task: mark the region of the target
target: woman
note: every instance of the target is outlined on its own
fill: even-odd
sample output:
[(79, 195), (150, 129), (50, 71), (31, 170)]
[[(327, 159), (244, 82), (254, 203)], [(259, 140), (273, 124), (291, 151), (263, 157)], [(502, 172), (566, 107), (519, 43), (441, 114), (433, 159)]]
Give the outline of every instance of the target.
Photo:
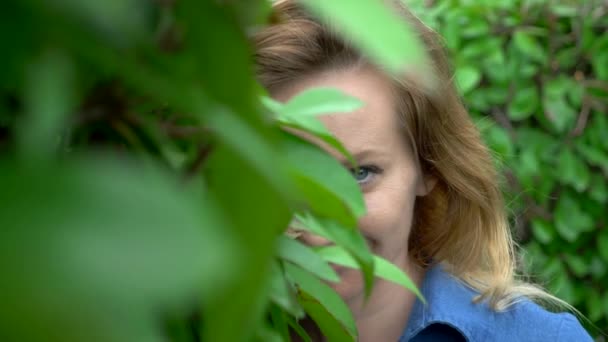
[[(353, 48), (333, 35), (328, 28), (312, 18), (292, 1), (278, 1), (274, 6), (284, 20), (257, 33), (255, 38), (258, 78), (276, 100), (283, 101), (310, 87), (333, 87), (363, 100), (365, 106), (352, 114), (322, 116), (322, 121), (355, 157), (360, 167), (354, 174), (364, 194), (368, 212), (358, 223), (373, 252), (401, 267), (419, 287), (429, 304), (425, 306), (411, 293), (388, 282), (378, 281), (370, 298), (364, 302), (364, 287), (359, 273), (353, 269), (337, 268), (342, 281), (333, 286), (350, 307), (356, 320), (360, 341), (546, 341), (590, 341), (590, 337), (572, 314), (548, 312), (530, 300), (561, 304), (559, 300), (533, 286), (515, 279), (514, 247), (509, 230), (503, 202), (491, 156), (457, 95), (443, 49), (436, 34), (418, 20), (396, 1), (395, 10), (414, 27), (428, 51), (439, 89), (431, 93), (418, 86), (413, 77), (391, 77), (372, 64)], [(328, 244), (322, 238), (305, 233), (300, 239), (311, 245)]]

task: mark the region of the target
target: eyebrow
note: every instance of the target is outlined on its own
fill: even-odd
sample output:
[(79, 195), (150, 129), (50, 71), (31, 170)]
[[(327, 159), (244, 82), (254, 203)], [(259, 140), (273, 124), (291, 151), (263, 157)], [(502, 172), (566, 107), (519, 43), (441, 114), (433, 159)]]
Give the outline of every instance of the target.
[[(356, 163), (360, 166), (362, 160), (372, 157), (372, 156), (377, 157), (382, 157), (386, 156), (386, 152), (376, 149), (363, 149), (351, 154)], [(342, 155), (339, 156), (338, 161), (348, 168), (352, 166), (348, 160)]]

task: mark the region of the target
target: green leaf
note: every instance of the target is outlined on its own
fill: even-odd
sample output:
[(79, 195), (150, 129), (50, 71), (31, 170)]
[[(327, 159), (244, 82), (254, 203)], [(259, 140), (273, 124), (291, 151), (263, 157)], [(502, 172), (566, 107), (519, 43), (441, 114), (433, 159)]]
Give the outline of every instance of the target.
[(544, 50), (533, 36), (526, 32), (520, 29), (515, 32), (513, 36), (513, 43), (518, 50), (523, 54), (531, 59), (541, 63), (542, 64), (546, 63), (547, 57)]
[(488, 144), (492, 149), (503, 157), (510, 157), (514, 155), (514, 148), (513, 143), (510, 137), (504, 128), (501, 127), (494, 123), (482, 132), (486, 133), (484, 135)]
[(606, 293), (604, 293), (602, 301), (603, 311), (605, 316), (608, 316), (608, 294)]
[(590, 320), (595, 321), (601, 319), (603, 310), (602, 306), (602, 302), (599, 294), (597, 290), (595, 291), (588, 291), (590, 292), (587, 297), (586, 304), (587, 308), (588, 316)]
[(586, 159), (589, 164), (598, 166), (608, 172), (608, 154), (596, 146), (591, 146), (581, 142), (576, 144), (575, 145), (576, 150)]
[(580, 278), (585, 276), (588, 273), (589, 263), (584, 260), (584, 258), (578, 255), (571, 254), (567, 254), (565, 258), (566, 263), (576, 276)]
[(163, 310), (185, 310), (182, 304), (200, 298), (208, 300), (234, 279), (242, 255), (212, 199), (179, 186), (165, 174), (112, 160), (100, 158), (56, 165), (39, 165), (33, 168), (4, 163), (0, 164), (0, 227), (0, 273), (4, 276), (0, 286), (0, 299), (4, 304), (0, 309), (0, 330), (5, 338), (17, 341), (46, 340), (51, 336), (60, 336), (62, 341), (113, 341), (162, 340), (156, 315)]
[[(427, 303), (419, 291), (416, 286), (405, 272), (395, 265), (380, 256), (374, 255), (374, 276), (387, 280), (402, 286), (412, 292), (424, 303)], [(354, 258), (343, 248), (339, 246), (332, 246), (328, 247), (322, 247), (316, 250), (326, 261), (339, 265), (359, 269), (358, 264)]]
[(603, 258), (604, 262), (608, 263), (608, 234), (606, 230), (604, 230), (599, 236), (597, 241), (598, 251), (599, 255)]
[(370, 0), (360, 0), (355, 2), (348, 0), (335, 0), (331, 1), (319, 0), (302, 0), (303, 5), (334, 27), (344, 36), (379, 64), (396, 73), (401, 72), (406, 68), (426, 77), (419, 77), (428, 90), (434, 88), (434, 79), (427, 75), (432, 75), (426, 63), (426, 50), (406, 21), (400, 18), (387, 6), (381, 2)]
[[(240, 268), (237, 278), (219, 294), (206, 302), (203, 308), (203, 315), (205, 319), (205, 327), (202, 331), (205, 340), (216, 341), (229, 341), (238, 340), (254, 334), (257, 326), (264, 316), (269, 266), (275, 250), (276, 236), (285, 230), (292, 215), (289, 207), (291, 199), (274, 188), (273, 184), (247, 161), (242, 158), (240, 154), (248, 152), (242, 150), (237, 153), (230, 148), (217, 144), (206, 162), (203, 174), (208, 183), (210, 195), (216, 198), (222, 209), (229, 217), (232, 224), (229, 227), (238, 239), (240, 251), (247, 257), (247, 267)], [(277, 164), (277, 160), (267, 160), (268, 165)], [(238, 322), (239, 329), (232, 329)]]
[(287, 261), (297, 265), (320, 278), (328, 281), (335, 282), (339, 281), (340, 279), (334, 270), (316, 253), (310, 248), (304, 245), (298, 241), (285, 236), (281, 236), (278, 238), (277, 251), (277, 256)]
[(269, 297), (271, 301), (296, 318), (300, 318), (304, 316), (303, 310), (299, 305), (294, 291), (292, 292), (291, 285), (286, 279), (282, 270), (276, 262), (273, 262), (271, 267)]
[(364, 215), (366, 210), (360, 188), (350, 172), (335, 159), (319, 148), (304, 140), (288, 133), (283, 133), (283, 141), (291, 177), (312, 210), (322, 216), (330, 217), (343, 224), (350, 227), (356, 226), (358, 218)]
[(571, 197), (567, 192), (559, 198), (555, 214), (555, 223), (557, 231), (566, 241), (571, 242), (576, 241), (581, 233), (585, 232), (589, 232), (593, 230), (594, 221), (590, 215), (589, 215), (580, 208), (578, 202)]
[(576, 6), (568, 4), (552, 4), (552, 5), (548, 7), (553, 13), (560, 17), (576, 17), (579, 13), (579, 8)]
[(281, 334), (280, 332), (276, 330), (277, 327), (271, 325), (265, 322), (261, 322), (257, 327), (256, 336), (254, 336), (258, 339), (253, 341), (260, 342), (284, 342), (285, 338)]
[(585, 190), (589, 184), (590, 180), (590, 174), (587, 167), (573, 152), (571, 148), (564, 148), (561, 152), (558, 158), (557, 173), (557, 177), (565, 184), (572, 185), (579, 193)]
[(270, 314), (270, 318), (273, 326), (275, 330), (279, 332), (282, 338), (282, 341), (289, 341), (289, 321), (295, 319), (292, 317), (287, 315), (282, 309), (275, 305), (271, 305), (270, 310), (269, 308)]
[(202, 108), (200, 109), (214, 111), (214, 115), (209, 115), (206, 121), (218, 138), (236, 154), (250, 165), (272, 186), (274, 190), (287, 197), (293, 195), (293, 190), (292, 185), (286, 177), (286, 164), (282, 162), (283, 159), (279, 157), (277, 149), (268, 141), (267, 137), (261, 134), (235, 113), (226, 108), (218, 106), (214, 108)]
[(461, 94), (466, 94), (472, 90), (478, 85), (481, 78), (481, 72), (477, 68), (470, 66), (465, 66), (457, 68), (455, 75), (456, 83), (460, 90)]
[(47, 3), (69, 16), (73, 16), (87, 23), (87, 29), (93, 28), (101, 35), (105, 36), (109, 41), (118, 46), (130, 45), (143, 37), (149, 28), (146, 24), (152, 5), (145, 1), (139, 0), (111, 0), (107, 1), (102, 4), (96, 1), (66, 0), (61, 0)]
[(302, 117), (315, 117), (320, 115), (351, 112), (362, 107), (363, 103), (360, 99), (346, 94), (337, 89), (331, 88), (312, 88), (304, 91), (293, 97), (281, 107), (278, 113), (280, 119), (289, 121), (293, 120), (296, 121)]
[(593, 255), (591, 261), (589, 268), (589, 271), (593, 277), (597, 279), (601, 279), (606, 273), (607, 269), (607, 262), (604, 262), (601, 257), (597, 255)]
[(533, 114), (538, 108), (540, 102), (538, 92), (535, 86), (531, 85), (517, 90), (513, 99), (511, 103), (509, 103), (508, 110), (508, 114), (510, 119), (517, 121), (525, 120)]
[(550, 127), (558, 133), (563, 133), (569, 128), (573, 126), (579, 110), (574, 108), (567, 100), (568, 97), (573, 97), (575, 93), (580, 86), (576, 81), (562, 74), (552, 79), (545, 82), (543, 86), (543, 94), (542, 100), (544, 112), (541, 118), (549, 121)]
[(288, 323), (289, 325), (293, 330), (303, 341), (304, 342), (313, 342), (305, 329), (292, 318), (288, 317)]
[(602, 203), (608, 202), (608, 183), (605, 178), (597, 174), (594, 174), (591, 179), (591, 184), (588, 189), (590, 197), (596, 201)]
[(286, 264), (285, 267), (287, 275), (294, 281), (298, 289), (298, 295), (300, 303), (307, 313), (317, 324), (328, 341), (354, 341), (357, 337), (357, 332), (355, 322), (351, 312), (349, 308), (338, 294), (330, 287), (322, 282), (314, 276), (294, 265)]
[[(356, 98), (348, 96), (335, 89), (316, 88), (305, 92), (297, 96), (284, 105), (268, 97), (262, 97), (261, 100), (264, 105), (277, 116), (278, 122), (285, 126), (301, 131), (310, 133), (324, 142), (347, 158), (354, 168), (356, 163), (353, 157), (340, 141), (336, 139), (320, 120), (314, 116), (331, 113), (334, 110), (352, 111), (359, 107), (355, 104), (361, 105), (361, 101)], [(305, 107), (303, 101), (307, 104), (313, 104), (309, 110)], [(301, 96), (305, 97), (294, 104), (291, 103)], [(289, 106), (292, 109), (284, 109)], [(319, 101), (309, 103), (308, 101)]]
[(593, 68), (595, 74), (597, 78), (601, 80), (608, 81), (608, 53), (604, 51), (599, 52), (591, 57), (591, 61)]
[(295, 215), (300, 228), (325, 238), (331, 241), (337, 245), (347, 250), (358, 263), (363, 274), (365, 285), (365, 291), (368, 296), (371, 292), (373, 283), (374, 271), (374, 264), (373, 257), (365, 240), (358, 229), (354, 227), (346, 227), (333, 221), (318, 218), (308, 213), (301, 215)]
[(554, 230), (550, 224), (550, 223), (541, 219), (532, 219), (532, 231), (537, 240), (543, 244), (548, 244), (552, 242), (555, 234)]
[(26, 109), (26, 117), (20, 124), (18, 128), (18, 140), (20, 152), (27, 158), (39, 160), (48, 158), (54, 155), (57, 151), (61, 141), (61, 135), (66, 128), (69, 116), (75, 104), (74, 67), (71, 60), (64, 54), (57, 52), (48, 52), (29, 66), (27, 73), (24, 98)]

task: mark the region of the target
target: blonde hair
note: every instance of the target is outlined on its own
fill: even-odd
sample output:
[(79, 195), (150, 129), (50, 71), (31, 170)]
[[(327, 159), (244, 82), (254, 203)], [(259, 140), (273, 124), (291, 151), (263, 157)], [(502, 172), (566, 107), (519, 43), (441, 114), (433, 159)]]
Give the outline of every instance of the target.
[[(419, 264), (442, 263), (449, 272), (480, 293), (476, 300), (488, 299), (491, 307), (496, 310), (502, 310), (524, 297), (548, 304), (571, 307), (535, 286), (516, 279), (515, 247), (508, 224), (505, 205), (499, 185), (499, 178), (489, 150), (482, 141), (480, 134), (463, 105), (452, 81), (452, 73), (441, 40), (436, 33), (409, 12), (401, 2), (393, 1), (396, 11), (414, 28), (427, 51), (438, 89), (431, 93), (416, 85), (415, 79), (408, 77), (392, 77), (394, 87), (399, 96), (398, 111), (424, 173), (437, 178), (437, 184), (428, 195), (417, 200), (409, 245), (410, 254)], [(276, 23), (255, 33), (255, 53), (258, 79), (270, 92), (308, 75), (328, 70), (369, 64), (363, 56), (344, 39), (339, 39), (330, 28), (316, 20), (291, 0), (274, 3), (275, 12), (280, 16)]]

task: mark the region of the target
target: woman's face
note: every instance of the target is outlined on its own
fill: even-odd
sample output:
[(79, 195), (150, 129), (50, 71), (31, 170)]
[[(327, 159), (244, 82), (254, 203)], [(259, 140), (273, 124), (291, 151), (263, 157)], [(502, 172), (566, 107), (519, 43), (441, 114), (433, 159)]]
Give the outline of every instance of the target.
[[(381, 256), (399, 266), (407, 272), (410, 267), (407, 248), (416, 196), (424, 196), (427, 192), (427, 188), (400, 122), (394, 106), (393, 92), (387, 80), (370, 68), (353, 68), (319, 73), (300, 80), (281, 90), (272, 94), (276, 99), (283, 102), (307, 88), (316, 87), (333, 87), (364, 101), (364, 106), (355, 112), (330, 114), (320, 117), (324, 124), (343, 144), (355, 158), (360, 168), (358, 172), (353, 171), (353, 175), (361, 186), (367, 209), (367, 214), (359, 220), (359, 227), (373, 253)], [(347, 303), (359, 299), (363, 296), (364, 286), (360, 273), (354, 269), (335, 267), (342, 281), (332, 285)], [(330, 244), (326, 239), (306, 233), (301, 238), (304, 243), (317, 246)], [(333, 153), (339, 159), (348, 165), (339, 154)]]

